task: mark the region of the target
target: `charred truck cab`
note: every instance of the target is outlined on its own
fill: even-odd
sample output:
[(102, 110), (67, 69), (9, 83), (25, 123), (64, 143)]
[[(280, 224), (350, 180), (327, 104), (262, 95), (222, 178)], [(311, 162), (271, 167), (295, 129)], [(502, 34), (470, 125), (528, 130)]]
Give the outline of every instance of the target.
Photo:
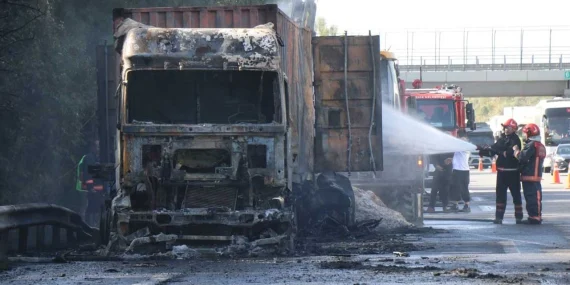
[(122, 47), (122, 83), (120, 87), (119, 135), (118, 146), (120, 161), (117, 175), (120, 186), (112, 204), (116, 230), (123, 236), (145, 227), (154, 232), (177, 235), (179, 240), (231, 240), (234, 235), (260, 238), (269, 231), (277, 235), (284, 235), (291, 231), (293, 215), (288, 202), (287, 167), (285, 162), (287, 141), (286, 100), (284, 74), (280, 67), (280, 43), (271, 26), (260, 26), (252, 29), (170, 29), (147, 27), (135, 27), (126, 33)]
[[(114, 138), (102, 127), (103, 141), (115, 141), (115, 162), (110, 162), (114, 169), (116, 194), (101, 222), (103, 238), (123, 237), (128, 241), (137, 236), (159, 236), (175, 242), (249, 242), (253, 245), (277, 245), (281, 249), (292, 250), (295, 236), (317, 234), (328, 224), (343, 230), (355, 226), (355, 198), (351, 182), (342, 172), (374, 172), (383, 175), (382, 109), (379, 48), (380, 36), (312, 37), (312, 28), (290, 19), (275, 5), (230, 7), (167, 7), (114, 9), (115, 49), (121, 58), (116, 60), (119, 77), (110, 69), (99, 73), (99, 82), (118, 81), (116, 112), (110, 104), (106, 110), (117, 114), (118, 130)], [(108, 100), (106, 85), (100, 86), (99, 95)], [(298, 3), (311, 6), (311, 0)]]

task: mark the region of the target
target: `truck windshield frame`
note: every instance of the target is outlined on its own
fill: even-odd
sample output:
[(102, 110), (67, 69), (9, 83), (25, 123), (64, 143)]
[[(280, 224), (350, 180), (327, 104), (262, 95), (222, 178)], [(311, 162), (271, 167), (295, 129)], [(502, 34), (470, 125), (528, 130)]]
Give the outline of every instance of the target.
[[(456, 119), (456, 113), (455, 104), (454, 100), (450, 99), (417, 99), (417, 111), (418, 117), (422, 119), (427, 123), (439, 129), (445, 130), (449, 130), (457, 128)], [(441, 111), (435, 111), (439, 109), (439, 107)]]
[(566, 143), (570, 143), (570, 108), (566, 107), (558, 107), (554, 108), (548, 108), (545, 110), (545, 114), (547, 117), (545, 137), (545, 145), (550, 146), (556, 146), (560, 144)]
[(380, 72), (381, 80), (382, 100), (388, 103), (392, 106), (397, 109), (401, 109), (401, 104), (399, 82), (398, 73), (396, 69), (396, 65), (395, 60), (391, 59), (387, 59), (383, 57), (381, 63), (381, 70), (382, 70), (387, 72)]
[(265, 71), (233, 71), (211, 70), (129, 70), (127, 74), (127, 84), (125, 97), (126, 107), (126, 124), (182, 124), (186, 125), (209, 124), (217, 125), (236, 124), (259, 124), (282, 123), (280, 102), (281, 102), (279, 77), (277, 72)]
[(394, 91), (390, 93), (395, 95), (394, 96), (394, 106), (398, 109), (400, 109), (401, 104), (400, 100), (400, 96), (399, 83), (398, 74), (396, 70), (396, 64), (395, 60), (388, 60), (388, 67), (389, 75), (388, 80), (389, 78), (390, 88)]

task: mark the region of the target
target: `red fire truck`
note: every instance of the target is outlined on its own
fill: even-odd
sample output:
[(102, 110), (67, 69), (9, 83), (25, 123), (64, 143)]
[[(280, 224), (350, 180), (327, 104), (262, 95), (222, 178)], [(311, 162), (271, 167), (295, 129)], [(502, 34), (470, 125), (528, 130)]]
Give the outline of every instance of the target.
[[(455, 85), (448, 85), (447, 84), (434, 88), (424, 89), (420, 88), (410, 89), (406, 89), (403, 102), (408, 113), (433, 126), (456, 137), (459, 130), (467, 131), (467, 129), (476, 130), (475, 119), (475, 114), (472, 103), (470, 103), (465, 99), (460, 87)], [(421, 87), (415, 80), (414, 87)]]

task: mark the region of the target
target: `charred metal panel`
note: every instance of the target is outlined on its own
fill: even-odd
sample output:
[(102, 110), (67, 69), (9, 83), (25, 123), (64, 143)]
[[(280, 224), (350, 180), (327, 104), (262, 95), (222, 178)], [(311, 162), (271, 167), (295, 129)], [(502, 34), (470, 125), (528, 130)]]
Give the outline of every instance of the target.
[(275, 70), (279, 67), (278, 44), (275, 32), (271, 29), (272, 23), (265, 26), (259, 26), (253, 29), (187, 29), (137, 28), (128, 32), (123, 47), (123, 55), (124, 69), (212, 69), (225, 70), (229, 69), (238, 70)]
[(132, 125), (128, 124), (123, 126), (123, 132), (126, 134), (141, 133), (145, 133), (145, 135), (183, 135), (192, 136), (195, 134), (212, 134), (235, 135), (250, 133), (249, 135), (260, 133), (277, 133), (284, 134), (286, 130), (284, 126), (276, 124), (266, 124), (244, 125), (206, 125), (208, 124), (200, 125), (169, 125), (165, 124), (157, 125), (150, 124), (136, 125)]
[[(126, 173), (130, 173), (133, 184), (145, 180), (140, 177), (150, 176), (162, 178), (172, 181), (184, 182), (189, 181), (207, 181), (234, 180), (240, 179), (238, 171), (243, 156), (247, 156), (248, 145), (264, 145), (267, 150), (266, 168), (251, 168), (247, 170), (251, 177), (258, 176), (264, 177), (267, 186), (276, 187), (285, 185), (284, 150), (283, 135), (272, 137), (243, 136), (231, 137), (222, 134), (214, 135), (203, 135), (191, 137), (179, 136), (150, 136), (140, 133), (141, 136), (130, 138), (125, 141), (126, 155), (124, 163)], [(226, 165), (216, 165), (212, 171), (202, 172), (192, 165), (185, 165), (192, 170), (185, 171), (181, 161), (185, 159), (177, 157), (181, 150), (225, 150), (229, 155), (230, 162)], [(207, 164), (207, 156), (195, 156), (191, 153), (186, 153), (192, 157), (185, 158), (195, 164)], [(158, 148), (158, 159), (149, 159), (144, 149)], [(170, 165), (169, 176), (164, 173), (166, 165)]]
[[(382, 140), (382, 111), (380, 87), (380, 57), (371, 55), (377, 55), (380, 49), (378, 36), (353, 36), (349, 37), (313, 37), (313, 44), (315, 79), (316, 128), (315, 149), (315, 167), (317, 171), (368, 171), (375, 170), (370, 160), (373, 153), (376, 170), (382, 170), (383, 163)], [(345, 40), (347, 40), (347, 54), (346, 58), (347, 74), (345, 78)], [(345, 99), (345, 80), (347, 85), (348, 105)], [(371, 147), (369, 143), (369, 134), (371, 130)], [(351, 157), (350, 162), (348, 161), (350, 147)], [(371, 117), (374, 123), (371, 127)]]
[[(286, 211), (280, 211), (275, 209), (263, 210), (224, 211), (220, 210), (216, 211), (210, 208), (196, 208), (192, 209), (188, 209), (183, 212), (166, 212), (162, 213), (152, 212), (132, 212), (119, 217), (132, 222), (150, 222), (162, 226), (206, 225), (206, 224), (234, 226), (248, 228), (262, 223), (281, 222), (288, 222), (292, 217), (291, 213)], [(159, 218), (162, 215), (168, 215), (170, 219), (165, 219), (167, 222), (160, 223)]]
[(292, 165), (295, 182), (300, 182), (307, 178), (307, 174), (312, 173), (314, 168), (314, 137), (315, 113), (313, 95), (314, 93), (312, 85), (313, 71), (313, 56), (311, 52), (311, 40), (312, 36), (309, 30), (300, 28), (287, 18), (283, 17), (277, 26), (282, 30), (277, 33), (284, 35), (286, 45), (283, 51), (285, 54), (283, 55), (287, 60), (283, 62), (283, 68), (288, 77), (288, 100), (289, 126), (292, 134), (291, 147), (291, 153), (293, 157)]

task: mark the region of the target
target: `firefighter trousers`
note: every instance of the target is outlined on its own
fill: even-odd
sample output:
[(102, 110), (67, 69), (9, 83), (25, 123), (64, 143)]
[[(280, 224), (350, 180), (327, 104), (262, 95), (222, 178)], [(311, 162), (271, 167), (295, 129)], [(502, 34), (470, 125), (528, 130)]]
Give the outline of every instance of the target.
[(513, 201), (515, 212), (515, 219), (523, 219), (523, 213), (521, 191), (520, 173), (517, 171), (500, 171), (500, 169), (497, 173), (496, 186), (496, 211), (495, 218), (499, 220), (503, 220), (507, 202), (507, 190), (511, 190), (510, 191)]
[(526, 203), (526, 207), (528, 216), (529, 216), (529, 220), (533, 220), (536, 222), (541, 222), (542, 220), (541, 216), (542, 206), (542, 188), (540, 182), (522, 182), (523, 191)]

